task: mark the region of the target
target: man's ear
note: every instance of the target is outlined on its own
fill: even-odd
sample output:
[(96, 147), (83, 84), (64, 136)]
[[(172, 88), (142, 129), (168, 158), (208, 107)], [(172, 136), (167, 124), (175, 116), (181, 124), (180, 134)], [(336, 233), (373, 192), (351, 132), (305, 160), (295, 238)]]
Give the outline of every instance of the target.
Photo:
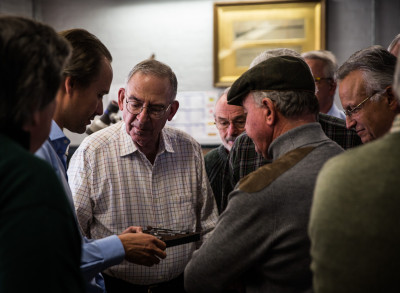
[(275, 105), (272, 100), (268, 98), (264, 98), (262, 101), (263, 106), (264, 108), (265, 118), (268, 125), (274, 125), (277, 117), (276, 114), (277, 114), (276, 111)]
[(337, 82), (336, 82), (333, 80), (331, 80), (330, 85), (329, 93), (332, 95), (334, 95), (337, 87)]
[(394, 112), (399, 112), (400, 110), (400, 106), (398, 100), (393, 91), (393, 90), (392, 86), (388, 86), (386, 90), (388, 103), (390, 109)]
[(176, 113), (179, 108), (179, 102), (176, 100), (174, 100), (171, 105), (170, 108), (170, 113), (168, 115), (168, 121), (171, 121), (173, 117), (174, 117)]
[(38, 111), (33, 111), (30, 120), (26, 121), (22, 127), (23, 130), (30, 133), (31, 132), (33, 128), (37, 127), (38, 124), (39, 126), (40, 120), (40, 112)]
[(119, 109), (122, 113), (124, 107), (124, 103), (122, 102), (124, 102), (125, 94), (125, 88), (120, 88), (118, 92), (118, 101)]
[[(51, 123), (45, 124), (46, 118), (49, 114), (47, 108), (42, 110), (38, 110), (32, 111), (32, 114), (29, 120), (25, 121), (25, 122), (22, 126), (23, 130), (29, 133), (30, 137), (29, 147), (29, 151), (33, 153), (40, 147), (48, 136), (51, 128)], [(45, 129), (48, 133), (43, 133)], [(55, 107), (55, 103), (53, 109), (53, 111)]]
[(75, 87), (75, 82), (72, 77), (68, 76), (67, 76), (64, 81), (64, 88), (66, 93), (70, 96), (72, 96), (73, 91)]

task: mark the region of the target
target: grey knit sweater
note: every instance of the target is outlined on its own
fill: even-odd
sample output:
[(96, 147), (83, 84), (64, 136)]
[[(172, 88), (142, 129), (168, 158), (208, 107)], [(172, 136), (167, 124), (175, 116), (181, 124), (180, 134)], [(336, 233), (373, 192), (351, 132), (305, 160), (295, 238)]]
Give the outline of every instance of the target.
[[(326, 136), (318, 123), (310, 123), (291, 130), (278, 137), (270, 146), (269, 153), (273, 159), (273, 163), (265, 165), (241, 180), (239, 187), (230, 194), (230, 200), (226, 210), (222, 213), (212, 235), (193, 256), (185, 270), (185, 287), (188, 292), (219, 292), (240, 279), (246, 287), (246, 292), (312, 292), (312, 277), (310, 269), (310, 243), (307, 233), (307, 228), (314, 186), (318, 172), (328, 159), (342, 152), (342, 148)], [(289, 152), (307, 147), (315, 147), (297, 162), (293, 162)]]

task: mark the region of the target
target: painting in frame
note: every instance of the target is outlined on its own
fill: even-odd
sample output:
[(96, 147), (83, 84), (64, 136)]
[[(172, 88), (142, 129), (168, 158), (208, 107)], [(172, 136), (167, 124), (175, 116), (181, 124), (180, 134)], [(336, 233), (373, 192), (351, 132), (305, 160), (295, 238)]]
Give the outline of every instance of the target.
[(293, 1), (289, 0), (275, 1), (253, 1), (219, 2), (214, 3), (214, 87), (228, 87), (243, 73), (248, 69), (252, 59), (265, 50), (279, 48), (289, 48), (301, 53), (307, 51), (325, 49), (325, 0)]

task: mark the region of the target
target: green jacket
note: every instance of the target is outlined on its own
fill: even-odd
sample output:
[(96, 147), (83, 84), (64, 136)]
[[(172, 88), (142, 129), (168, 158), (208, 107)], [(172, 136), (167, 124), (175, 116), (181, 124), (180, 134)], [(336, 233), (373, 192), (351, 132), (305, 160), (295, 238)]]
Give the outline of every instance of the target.
[(328, 161), (319, 175), (316, 186), (310, 220), (309, 231), (312, 244), (311, 252), (312, 258), (312, 270), (314, 274), (314, 289), (316, 293), (339, 292), (343, 293), (388, 292), (400, 292), (400, 286), (400, 219), (400, 133), (391, 133), (380, 139), (348, 151)]

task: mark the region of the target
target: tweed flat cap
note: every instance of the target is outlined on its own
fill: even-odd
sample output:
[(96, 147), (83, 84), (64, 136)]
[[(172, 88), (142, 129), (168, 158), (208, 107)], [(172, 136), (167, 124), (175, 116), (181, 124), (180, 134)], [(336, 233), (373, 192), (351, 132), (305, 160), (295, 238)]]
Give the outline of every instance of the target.
[(250, 91), (307, 91), (315, 93), (315, 82), (309, 67), (306, 62), (299, 58), (291, 56), (280, 56), (276, 57), (272, 57), (260, 63), (243, 73), (233, 84), (227, 96), (228, 104), (233, 105), (241, 105), (243, 100)]

